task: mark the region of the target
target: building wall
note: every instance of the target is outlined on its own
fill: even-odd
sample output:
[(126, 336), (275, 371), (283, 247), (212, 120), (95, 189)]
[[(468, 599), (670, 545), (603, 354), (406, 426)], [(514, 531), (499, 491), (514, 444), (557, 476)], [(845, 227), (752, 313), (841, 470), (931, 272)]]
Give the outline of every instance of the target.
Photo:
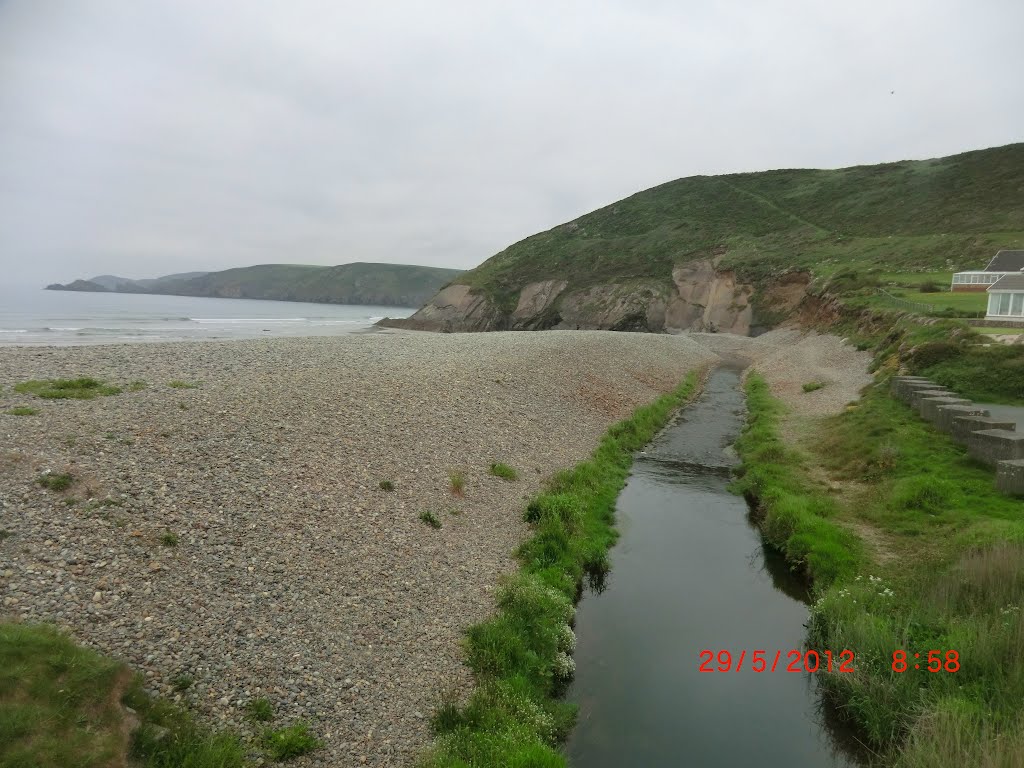
[(963, 284), (953, 283), (951, 286), (951, 292), (985, 292), (989, 286), (982, 284)]

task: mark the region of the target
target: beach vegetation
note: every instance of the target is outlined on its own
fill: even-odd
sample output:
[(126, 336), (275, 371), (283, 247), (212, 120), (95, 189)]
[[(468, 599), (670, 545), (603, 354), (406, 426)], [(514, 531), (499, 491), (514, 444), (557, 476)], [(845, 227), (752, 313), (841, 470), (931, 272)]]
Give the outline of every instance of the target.
[(521, 570), (503, 582), (497, 597), (497, 611), (493, 617), (468, 629), (464, 643), (467, 662), (477, 683), (468, 701), (462, 705), (450, 697), (444, 699), (431, 720), (436, 744), (422, 762), (425, 767), (489, 765), (565, 767), (566, 761), (558, 746), (573, 726), (576, 707), (560, 698), (573, 674), (569, 626), (582, 582), (592, 567), (608, 573), (607, 549), (615, 542), (614, 515), (616, 499), (628, 475), (634, 453), (644, 446), (697, 389), (698, 376), (694, 371), (677, 389), (636, 410), (630, 418), (611, 426), (589, 459), (552, 477), (527, 507), (533, 535), (516, 552)]
[(189, 408), (188, 404), (182, 401), (178, 403), (180, 411), (181, 410), (189, 410)]
[(514, 468), (507, 464), (501, 462), (491, 463), (490, 472), (493, 476), (498, 477), (507, 481), (514, 481), (518, 479), (518, 473)]
[(321, 746), (321, 742), (310, 733), (308, 724), (300, 722), (283, 728), (265, 731), (263, 742), (271, 757), (276, 761), (285, 761), (309, 753)]
[(8, 529), (0, 529), (0, 543), (13, 535)]
[(24, 406), (16, 406), (5, 411), (5, 415), (20, 416), (31, 416), (38, 415), (39, 413), (38, 409)]
[(70, 487), (74, 481), (74, 477), (69, 473), (57, 473), (45, 472), (37, 477), (37, 483), (48, 490), (57, 491), (63, 491)]
[(182, 674), (177, 675), (171, 680), (171, 684), (174, 690), (178, 692), (184, 692), (191, 688), (194, 683), (194, 679), (190, 675), (182, 673)]
[(173, 380), (169, 382), (168, 386), (172, 388), (179, 389), (194, 389), (199, 387), (199, 384), (185, 381), (183, 380)]
[[(783, 408), (757, 375), (747, 377), (749, 423), (737, 446), (744, 462), (735, 485), (755, 504), (764, 537), (812, 580), (814, 598), (808, 630), (809, 646), (854, 649), (857, 674), (820, 675), (820, 684), (884, 764), (905, 768), (951, 768), (962, 765), (1013, 765), (1024, 762), (1024, 727), (1019, 706), (1024, 697), (1024, 660), (1018, 652), (1024, 641), (1024, 501), (1001, 494), (994, 488), (991, 469), (978, 464), (959, 446), (888, 394), (884, 380), (866, 390), (857, 407), (825, 421), (820, 436), (800, 452), (782, 443), (778, 431)], [(927, 652), (936, 648), (955, 671), (925, 672)], [(840, 498), (821, 490), (821, 474), (845, 486)], [(908, 667), (894, 671), (894, 651), (907, 651)]]
[(140, 380), (133, 380), (127, 387), (128, 391), (132, 392), (136, 392), (141, 391), (147, 388), (148, 386), (147, 382)]
[(19, 393), (30, 394), (47, 399), (92, 399), (99, 396), (107, 396), (119, 394), (122, 390), (116, 386), (110, 385), (91, 377), (81, 377), (73, 379), (59, 379), (31, 380), (15, 385), (14, 390)]
[(179, 544), (179, 539), (177, 535), (171, 531), (167, 531), (160, 536), (160, 543), (166, 547), (175, 547)]
[(438, 516), (432, 510), (425, 510), (420, 513), (419, 518), (422, 522), (435, 529), (439, 529), (442, 527), (442, 523)]
[(454, 470), (449, 473), (449, 480), (450, 490), (453, 495), (462, 496), (464, 493), (466, 485), (466, 477), (465, 472), (458, 470)]
[(394, 482), (388, 479), (386, 479), (379, 482), (379, 489), (387, 492), (391, 492), (395, 490), (395, 486)]
[(818, 381), (813, 381), (802, 384), (802, 389), (804, 393), (808, 393), (822, 389), (825, 385), (825, 383)]
[(268, 722), (273, 719), (273, 707), (269, 699), (262, 697), (250, 700), (246, 705), (246, 714), (248, 718), (256, 722)]
[[(239, 737), (227, 732), (213, 732), (199, 725), (187, 710), (145, 693), (141, 679), (122, 664), (75, 644), (68, 636), (49, 626), (0, 622), (0, 767), (31, 766), (35, 768), (94, 768), (130, 764), (146, 768), (244, 768), (245, 751)], [(140, 727), (131, 735), (122, 703), (135, 711)]]

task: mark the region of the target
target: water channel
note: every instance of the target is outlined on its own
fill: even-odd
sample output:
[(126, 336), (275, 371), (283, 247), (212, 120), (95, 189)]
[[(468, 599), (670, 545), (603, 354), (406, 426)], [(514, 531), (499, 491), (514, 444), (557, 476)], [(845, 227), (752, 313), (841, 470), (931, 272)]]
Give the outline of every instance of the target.
[[(671, 767), (845, 768), (861, 765), (842, 730), (834, 727), (811, 674), (784, 672), (788, 650), (803, 649), (808, 610), (806, 589), (773, 551), (767, 550), (742, 498), (727, 492), (730, 469), (737, 462), (729, 447), (744, 425), (744, 398), (739, 386), (740, 366), (736, 363), (713, 371), (699, 400), (687, 408), (636, 459), (630, 479), (617, 501), (617, 521), (621, 537), (611, 554), (613, 569), (604, 590), (585, 594), (577, 614), (576, 676), (567, 697), (580, 705), (578, 723), (565, 748), (572, 768)], [(734, 660), (746, 649), (743, 671), (699, 672), (701, 650), (730, 650)], [(765, 649), (769, 668), (777, 649), (783, 658), (775, 672), (751, 672), (752, 652)]]

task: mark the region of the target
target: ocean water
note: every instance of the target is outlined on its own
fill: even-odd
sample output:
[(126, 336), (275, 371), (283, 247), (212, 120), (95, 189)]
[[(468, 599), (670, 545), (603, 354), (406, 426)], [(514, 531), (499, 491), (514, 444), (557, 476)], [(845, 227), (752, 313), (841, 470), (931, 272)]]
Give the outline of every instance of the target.
[(415, 310), (404, 307), (391, 307), (131, 294), (72, 292), (1, 286), (0, 291), (0, 346), (19, 345), (63, 345), (192, 340), (218, 340), (291, 336), (338, 335), (367, 329), (383, 317), (408, 317)]

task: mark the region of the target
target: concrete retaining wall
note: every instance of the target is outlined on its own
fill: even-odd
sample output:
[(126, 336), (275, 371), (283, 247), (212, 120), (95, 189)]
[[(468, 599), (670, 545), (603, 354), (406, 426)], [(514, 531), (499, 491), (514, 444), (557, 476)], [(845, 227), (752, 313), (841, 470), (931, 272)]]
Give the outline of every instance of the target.
[(969, 435), (975, 431), (988, 429), (1015, 430), (1015, 423), (1000, 419), (978, 416), (953, 416), (951, 437), (957, 442), (963, 445), (967, 444)]
[(937, 409), (937, 419), (934, 423), (937, 428), (947, 433), (951, 434), (953, 429), (953, 418), (961, 416), (977, 416), (986, 417), (990, 416), (990, 411), (981, 406), (973, 404), (963, 404), (961, 405), (940, 405)]
[(926, 420), (934, 424), (938, 421), (938, 409), (940, 406), (953, 405), (968, 405), (971, 401), (966, 399), (953, 396), (939, 396), (937, 397), (925, 397), (921, 399), (919, 406), (919, 414)]

